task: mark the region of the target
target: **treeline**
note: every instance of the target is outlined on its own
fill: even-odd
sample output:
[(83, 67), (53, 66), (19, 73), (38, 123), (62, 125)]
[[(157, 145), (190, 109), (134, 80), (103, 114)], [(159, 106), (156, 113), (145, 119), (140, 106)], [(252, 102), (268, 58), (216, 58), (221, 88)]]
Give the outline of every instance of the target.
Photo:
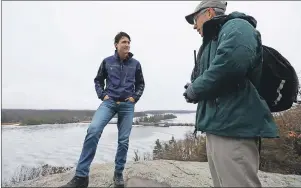
[(162, 120), (173, 119), (178, 117), (173, 114), (156, 114), (148, 117), (147, 116), (138, 118), (137, 117), (136, 122), (154, 123), (156, 123)]
[[(2, 109), (1, 116), (1, 123), (20, 123), (26, 125), (49, 124), (55, 124), (74, 123), (84, 121), (91, 121), (92, 118), (95, 112), (95, 110), (40, 110), (20, 109)], [(147, 115), (143, 112), (135, 112), (134, 115), (135, 117), (139, 117)]]
[[(75, 123), (85, 121), (91, 121), (92, 118), (96, 110), (50, 110), (45, 110), (23, 109), (2, 109), (1, 116), (1, 123), (20, 123), (24, 125), (52, 124), (56, 124)], [(133, 117), (143, 117), (137, 121), (144, 122), (149, 122), (153, 123), (158, 122), (161, 120), (170, 119), (176, 118), (176, 116), (172, 114), (167, 114), (163, 115), (161, 114), (168, 113), (192, 113), (196, 111), (178, 110), (147, 110), (149, 111), (135, 112)], [(153, 116), (145, 118), (146, 114), (154, 114)]]
[(51, 118), (46, 119), (48, 118), (42, 119), (39, 118), (35, 119), (25, 119), (19, 123), (21, 123), (21, 125), (33, 125), (50, 124), (60, 124), (73, 123), (77, 123), (81, 121), (82, 120), (76, 119), (78, 118), (68, 119), (64, 117), (57, 117), (59, 118), (55, 118), (49, 119)]

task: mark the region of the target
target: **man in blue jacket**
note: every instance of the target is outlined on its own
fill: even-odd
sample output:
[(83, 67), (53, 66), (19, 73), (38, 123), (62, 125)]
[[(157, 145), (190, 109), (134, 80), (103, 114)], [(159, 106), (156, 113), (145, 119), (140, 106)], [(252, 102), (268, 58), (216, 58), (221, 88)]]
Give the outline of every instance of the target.
[(141, 65), (137, 60), (133, 58), (133, 55), (130, 51), (130, 44), (131, 40), (129, 35), (124, 32), (120, 32), (115, 37), (115, 54), (104, 59), (101, 64), (97, 74), (94, 80), (96, 92), (99, 99), (103, 100), (99, 107), (95, 113), (87, 132), (84, 142), (82, 152), (76, 168), (76, 173), (72, 180), (62, 187), (88, 187), (89, 181), (89, 170), (97, 149), (98, 142), (105, 127), (117, 112), (118, 114), (118, 146), (115, 161), (115, 170), (113, 179), (116, 186), (124, 186), (123, 174), (124, 167), (126, 162), (129, 142), (129, 137), (131, 132), (135, 105), (142, 95), (145, 87), (145, 84), (143, 75)]
[(262, 47), (260, 34), (256, 29), (257, 22), (253, 17), (237, 12), (233, 12), (229, 15), (225, 15), (227, 3), (223, 1), (211, 0), (209, 1), (202, 1), (190, 15), (186, 16), (187, 21), (203, 38), (203, 42), (198, 54), (194, 70), (191, 77), (191, 83), (185, 86), (186, 90), (184, 96), (188, 102), (198, 103), (196, 115), (196, 130), (206, 133), (206, 144), (207, 156), (214, 187), (261, 187), (261, 183), (257, 174), (259, 166), (259, 152), (256, 143), (259, 137), (266, 138), (275, 138), (279, 136), (277, 128), (267, 104), (257, 92), (261, 75), (262, 53)]

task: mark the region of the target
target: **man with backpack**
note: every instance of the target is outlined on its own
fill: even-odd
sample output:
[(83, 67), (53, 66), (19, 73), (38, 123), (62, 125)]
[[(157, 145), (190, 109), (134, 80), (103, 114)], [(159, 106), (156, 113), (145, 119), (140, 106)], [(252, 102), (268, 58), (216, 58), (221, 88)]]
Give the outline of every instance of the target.
[[(130, 36), (124, 32), (120, 32), (115, 37), (114, 45), (116, 49), (114, 55), (108, 57), (103, 60), (96, 76), (94, 80), (96, 92), (99, 99), (103, 101), (95, 113), (87, 132), (84, 142), (82, 152), (76, 168), (76, 173), (72, 180), (62, 187), (88, 187), (90, 166), (94, 158), (99, 140), (105, 127), (114, 116), (118, 113), (118, 121), (117, 125), (118, 131), (118, 146), (115, 161), (115, 170), (113, 179), (116, 187), (124, 187), (123, 171), (126, 163), (129, 141), (129, 137), (131, 132), (135, 105), (142, 95), (145, 87), (144, 79), (140, 62), (133, 58), (133, 55), (130, 51)], [(106, 89), (105, 86), (105, 79), (106, 81)]]
[(211, 0), (209, 1), (202, 1), (191, 14), (185, 17), (187, 21), (203, 38), (203, 42), (197, 55), (194, 69), (191, 76), (191, 83), (186, 84), (184, 95), (187, 102), (194, 103), (198, 103), (196, 115), (196, 131), (200, 131), (206, 134), (206, 144), (207, 156), (214, 187), (261, 187), (261, 183), (257, 174), (259, 167), (259, 153), (257, 142), (260, 138), (275, 138), (279, 137), (277, 127), (274, 121), (268, 103), (260, 96), (259, 91), (261, 82), (263, 53), (260, 34), (256, 29), (256, 20), (252, 17), (239, 12), (234, 12), (225, 16), (227, 2), (221, 1)]

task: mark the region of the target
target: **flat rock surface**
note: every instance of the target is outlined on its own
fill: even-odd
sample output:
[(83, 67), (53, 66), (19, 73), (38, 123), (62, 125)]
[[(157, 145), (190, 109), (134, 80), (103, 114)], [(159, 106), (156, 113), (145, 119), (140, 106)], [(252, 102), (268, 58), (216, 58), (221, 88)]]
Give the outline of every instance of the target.
[[(127, 187), (208, 187), (213, 186), (209, 169), (207, 162), (193, 162), (165, 160), (156, 160), (152, 161), (148, 161), (128, 162), (124, 172), (124, 176)], [(114, 163), (107, 163), (105, 164), (92, 164), (91, 166), (89, 187), (114, 187), (112, 178), (114, 170)], [(293, 175), (286, 175), (261, 172), (260, 170), (259, 175), (263, 187), (301, 187), (301, 176)], [(44, 177), (40, 177), (36, 179), (24, 182), (17, 185), (12, 185), (15, 187), (59, 187), (71, 180), (74, 174), (74, 170), (65, 173), (52, 175)]]
[(171, 187), (168, 184), (164, 183), (160, 183), (154, 180), (144, 179), (146, 178), (135, 177), (133, 177), (129, 179), (126, 184), (127, 187)]

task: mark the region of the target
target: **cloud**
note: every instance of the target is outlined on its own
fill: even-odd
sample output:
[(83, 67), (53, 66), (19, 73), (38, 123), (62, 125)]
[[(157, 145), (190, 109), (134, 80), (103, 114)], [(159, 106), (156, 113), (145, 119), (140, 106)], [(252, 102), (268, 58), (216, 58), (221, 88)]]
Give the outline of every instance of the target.
[[(2, 74), (3, 98), (2, 104), (4, 108), (45, 108), (96, 109), (101, 102), (96, 96), (93, 80), (103, 58), (113, 54), (114, 50), (113, 41), (115, 35), (120, 31), (128, 32), (132, 39), (131, 50), (142, 65), (146, 83), (144, 95), (136, 106), (136, 110), (159, 109), (196, 109), (196, 105), (189, 104), (182, 98), (183, 87), (188, 80), (194, 63), (193, 51), (198, 49), (202, 42), (201, 37), (186, 22), (184, 16), (190, 13), (195, 7), (198, 2), (189, 2), (173, 1), (167, 2), (151, 1), (143, 2), (139, 1), (133, 2), (71, 1), (53, 1), (29, 2), (6, 1), (2, 3), (3, 17), (3, 36), (2, 40), (3, 54)], [(300, 71), (299, 57), (300, 51), (299, 45), (301, 28), (300, 17), (301, 2), (243, 2), (229, 1), (227, 13), (234, 11), (242, 11), (255, 17), (258, 22), (258, 28), (262, 34), (263, 43), (276, 48)]]

